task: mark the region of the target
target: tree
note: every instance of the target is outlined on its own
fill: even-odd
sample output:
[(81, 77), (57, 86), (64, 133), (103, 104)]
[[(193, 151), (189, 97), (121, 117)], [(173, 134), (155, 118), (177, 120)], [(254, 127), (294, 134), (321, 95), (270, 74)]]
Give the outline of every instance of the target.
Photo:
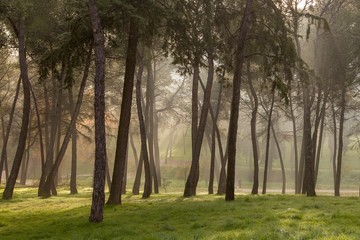
[(244, 61), (244, 55), (245, 51), (246, 41), (248, 30), (250, 26), (250, 19), (251, 11), (253, 4), (253, 0), (247, 0), (241, 23), (240, 29), (237, 41), (236, 57), (233, 81), (233, 92), (231, 104), (230, 120), (229, 124), (228, 147), (228, 158), (227, 177), (226, 194), (225, 198), (228, 202), (234, 200), (235, 180), (235, 167), (236, 147), (238, 124), (239, 107), (240, 95), (240, 91), (242, 79), (242, 69)]
[(134, 84), (134, 77), (136, 65), (136, 55), (138, 40), (138, 29), (137, 24), (135, 19), (131, 19), (129, 26), (129, 35), (127, 49), (125, 68), (124, 84), (122, 98), (120, 121), (119, 124), (116, 150), (115, 157), (113, 174), (112, 181), (109, 198), (106, 204), (121, 204), (121, 188), (123, 180), (124, 171), (126, 154), (128, 142), (128, 138), (130, 119), (131, 115), (132, 95)]
[(23, 113), (20, 133), (19, 137), (19, 141), (10, 175), (3, 193), (3, 199), (11, 199), (19, 171), (25, 148), (28, 130), (29, 119), (30, 111), (30, 84), (28, 74), (28, 69), (26, 57), (25, 36), (25, 16), (20, 15), (17, 20), (13, 20), (10, 16), (8, 19), (10, 23), (17, 38), (19, 46), (18, 47), (21, 76), (23, 88), (23, 96), (24, 94), (23, 103)]
[(93, 188), (91, 212), (89, 219), (89, 221), (95, 223), (103, 221), (103, 208), (105, 201), (105, 194), (104, 190), (105, 186), (105, 180), (106, 160), (107, 162), (106, 153), (105, 122), (104, 116), (105, 108), (105, 98), (104, 94), (105, 90), (105, 52), (104, 48), (105, 40), (104, 34), (95, 0), (89, 0), (88, 2), (90, 18), (93, 31), (93, 35), (95, 50), (95, 64), (96, 68), (95, 79), (95, 86), (94, 93), (95, 91), (94, 101), (95, 123), (95, 162), (94, 173)]

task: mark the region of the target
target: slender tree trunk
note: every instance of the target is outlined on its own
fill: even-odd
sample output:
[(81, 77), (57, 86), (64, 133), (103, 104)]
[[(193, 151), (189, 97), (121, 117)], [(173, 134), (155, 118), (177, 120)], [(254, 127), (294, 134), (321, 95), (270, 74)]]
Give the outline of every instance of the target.
[(231, 104), (228, 141), (228, 155), (227, 176), (226, 193), (225, 200), (230, 201), (234, 200), (235, 182), (235, 168), (236, 148), (239, 110), (240, 92), (242, 77), (242, 69), (244, 60), (245, 46), (248, 31), (250, 24), (250, 13), (252, 8), (253, 0), (247, 0), (241, 24), (237, 42), (235, 66), (233, 81), (233, 92)]
[(343, 145), (343, 136), (345, 117), (346, 97), (346, 91), (345, 82), (342, 82), (341, 99), (341, 103), (340, 107), (341, 107), (340, 111), (339, 130), (339, 141), (338, 148), (337, 165), (335, 183), (335, 196), (340, 196), (340, 189), (341, 177), (342, 165)]
[[(105, 51), (104, 47), (105, 41), (104, 33), (102, 28), (98, 11), (95, 0), (88, 0), (89, 12), (93, 31), (93, 35), (95, 50), (95, 65), (96, 69), (95, 76), (94, 93), (95, 91), (94, 101), (95, 123), (95, 160), (94, 173), (93, 188), (91, 212), (89, 219), (90, 222), (102, 222), (103, 218), (103, 208), (105, 200), (105, 175), (107, 158), (106, 155), (106, 146), (105, 123)], [(76, 119), (74, 115), (72, 125), (74, 125)], [(70, 130), (66, 135), (70, 134)], [(81, 99), (79, 95), (78, 100)]]
[(45, 152), (44, 148), (43, 137), (41, 125), (40, 115), (38, 107), (37, 100), (36, 96), (30, 84), (30, 88), (33, 99), (35, 110), (36, 115), (37, 119), (37, 125), (39, 133), (40, 152), (41, 156), (41, 163), (42, 171), (45, 165), (45, 157), (44, 152)]
[(140, 132), (141, 142), (141, 148), (145, 171), (145, 180), (144, 191), (142, 197), (143, 198), (149, 198), (151, 194), (152, 190), (152, 182), (151, 169), (147, 148), (147, 139), (145, 125), (141, 103), (142, 96), (141, 91), (141, 87), (142, 71), (143, 65), (142, 61), (140, 61), (139, 68), (139, 73), (137, 78), (136, 87), (136, 99), (137, 109), (139, 121)]
[(266, 144), (265, 163), (264, 170), (263, 185), (262, 194), (266, 194), (267, 186), (267, 180), (268, 170), (269, 158), (270, 140), (270, 133), (272, 122), (272, 115), (274, 103), (275, 93), (273, 87), (272, 92), (272, 96), (270, 109), (268, 113), (268, 118), (267, 133)]
[[(3, 145), (1, 154), (0, 167), (0, 182), (1, 184), (2, 172), (4, 168), (4, 163), (7, 163), (7, 146), (10, 134), (11, 126), (13, 121), (14, 113), (16, 108), (16, 104), (18, 99), (21, 81), (21, 77), (19, 77), (14, 98), (12, 105), (11, 112), (10, 110), (8, 125), (7, 124), (6, 132), (3, 139)], [(8, 170), (6, 166), (6, 168), (5, 167), (7, 173)], [(2, 117), (2, 123), (3, 121), (3, 115)], [(6, 179), (8, 179), (8, 176), (6, 176)]]
[(329, 92), (327, 90), (324, 94), (324, 100), (321, 109), (319, 119), (320, 117), (320, 124), (319, 122), (320, 127), (319, 138), (316, 151), (315, 160), (315, 178), (314, 176), (315, 186), (316, 186), (317, 179), (319, 170), (320, 162), (320, 156), (322, 145), (323, 133), (325, 117), (325, 113), (328, 96)]
[(131, 147), (132, 149), (135, 162), (135, 166), (139, 165), (138, 164), (138, 156), (136, 148), (134, 142), (133, 138), (133, 134), (134, 133), (130, 132), (130, 139), (129, 137)]
[(160, 151), (158, 133), (159, 129), (158, 124), (158, 116), (156, 111), (155, 110), (154, 117), (154, 144), (155, 160), (155, 164), (157, 176), (158, 184), (160, 186), (162, 185), (162, 181), (160, 165)]
[(294, 166), (295, 164), (294, 180), (295, 178), (295, 194), (300, 194), (299, 181), (298, 177), (299, 173), (299, 167), (298, 148), (297, 137), (296, 120), (293, 107), (292, 98), (291, 94), (290, 93), (289, 100), (290, 112), (292, 125), (293, 137), (294, 157), (295, 161)]
[[(20, 184), (22, 185), (26, 185), (27, 172), (28, 168), (29, 160), (30, 160), (29, 156), (31, 144), (31, 132), (32, 131), (28, 130), (27, 144), (26, 148), (24, 152), (23, 158), (21, 166), (20, 177)], [(29, 119), (30, 119), (28, 128), (31, 129), (31, 110), (30, 113)]]
[(200, 74), (199, 64), (197, 60), (195, 60), (193, 77), (192, 82), (192, 110), (191, 117), (192, 115), (191, 130), (192, 149), (193, 153), (194, 151), (196, 140), (198, 125), (198, 96), (199, 72)]
[(138, 163), (137, 168), (136, 174), (133, 186), (132, 193), (134, 195), (139, 195), (139, 193), (141, 181), (142, 170), (143, 164), (142, 149), (140, 149), (140, 155)]
[(248, 62), (247, 65), (247, 72), (249, 85), (254, 104), (253, 107), (252, 111), (251, 124), (251, 136), (253, 152), (253, 161), (254, 165), (253, 180), (253, 185), (252, 189), (251, 194), (258, 194), (259, 182), (259, 158), (258, 154), (257, 135), (256, 127), (257, 121), (257, 117), (259, 101), (258, 100), (257, 94), (253, 85), (250, 69), (250, 62)]
[(154, 104), (155, 98), (154, 93), (155, 89), (153, 75), (153, 71), (151, 61), (149, 56), (146, 63), (147, 75), (147, 88), (146, 95), (148, 109), (148, 113), (147, 117), (148, 121), (148, 127), (147, 131), (148, 135), (147, 134), (149, 153), (148, 152), (149, 156), (151, 175), (152, 180), (153, 178), (154, 187), (154, 191), (155, 193), (159, 193), (159, 187), (156, 169), (155, 163), (154, 152)]
[(109, 197), (107, 203), (110, 204), (121, 204), (121, 188), (123, 179), (125, 162), (128, 139), (129, 127), (131, 115), (132, 97), (133, 90), (134, 84), (134, 77), (136, 65), (136, 56), (138, 40), (138, 30), (134, 19), (131, 19), (130, 24), (127, 52), (123, 92), (122, 97), (121, 111), (119, 125), (118, 129), (118, 133), (115, 156), (113, 173), (112, 184)]
[(335, 191), (336, 177), (337, 167), (336, 167), (337, 149), (337, 130), (336, 113), (333, 99), (331, 103), (332, 110), (333, 128), (333, 148), (332, 159), (333, 175), (334, 185), (334, 189)]
[(160, 163), (160, 151), (159, 147), (158, 130), (158, 113), (156, 110), (155, 88), (157, 74), (156, 63), (156, 59), (154, 53), (155, 52), (152, 52), (153, 60), (154, 63), (153, 68), (153, 89), (154, 87), (153, 96), (154, 94), (153, 101), (153, 106), (154, 110), (153, 117), (154, 115), (153, 132), (154, 150), (155, 164), (156, 174), (158, 185), (161, 186), (162, 184), (161, 172)]
[[(140, 144), (140, 154), (139, 161), (138, 161), (136, 174), (133, 186), (132, 192), (134, 195), (138, 195), (140, 191), (141, 179), (142, 172), (144, 160), (143, 155), (143, 151), (141, 145), (143, 144)], [(138, 71), (137, 74), (137, 79), (141, 79), (142, 78), (143, 70), (143, 61), (141, 61), (139, 65)], [(148, 109), (148, 105), (144, 108)], [(145, 121), (145, 125), (147, 125), (146, 119)], [(148, 188), (148, 184), (147, 182), (147, 186)], [(151, 185), (150, 183), (150, 187), (152, 187)], [(132, 149), (135, 149), (135, 145), (134, 148)], [(151, 190), (150, 191), (151, 193)]]
[[(7, 158), (7, 154), (5, 154), (4, 162), (3, 163), (5, 164), (0, 164), (1, 165), (0, 170), (0, 183), (1, 185), (2, 172), (4, 168), (5, 170), (5, 177), (7, 180), (9, 173), (8, 174)], [(4, 119), (2, 112), (1, 113), (1, 124), (2, 130), (3, 144), (5, 141), (6, 130), (5, 126)]]
[[(77, 133), (76, 122), (74, 126), (72, 129), (71, 137), (72, 147), (71, 169), (70, 186), (70, 193), (72, 194), (76, 194), (78, 193), (77, 188), (77, 184), (76, 179), (77, 181)], [(74, 103), (72, 87), (71, 85), (68, 89), (69, 107), (69, 112), (71, 115), (74, 111)]]
[(285, 194), (286, 188), (286, 175), (285, 170), (284, 163), (281, 150), (280, 145), (276, 136), (276, 134), (275, 130), (273, 126), (273, 124), (271, 124), (271, 128), (273, 135), (274, 140), (278, 151), (280, 161), (282, 176), (282, 194)]
[(109, 193), (110, 192), (111, 186), (111, 179), (109, 165), (109, 161), (107, 157), (106, 164), (106, 180), (108, 188)]
[(315, 165), (313, 156), (312, 151), (313, 153), (313, 147), (311, 135), (311, 107), (310, 102), (309, 91), (308, 86), (304, 86), (303, 93), (304, 91), (303, 97), (304, 95), (304, 136), (303, 136), (305, 140), (304, 143), (304, 159), (305, 165), (304, 174), (303, 187), (303, 191), (305, 190), (307, 196), (316, 196), (314, 180), (314, 169)]
[(12, 167), (5, 189), (3, 193), (3, 199), (11, 199), (19, 171), (25, 148), (27, 137), (28, 128), (30, 111), (31, 107), (30, 100), (30, 92), (27, 62), (26, 58), (25, 37), (25, 28), (24, 17), (20, 17), (18, 26), (10, 19), (9, 19), (13, 27), (18, 39), (19, 47), (19, 59), (24, 98), (23, 99), (23, 111), (21, 127), (20, 131), (19, 140)]

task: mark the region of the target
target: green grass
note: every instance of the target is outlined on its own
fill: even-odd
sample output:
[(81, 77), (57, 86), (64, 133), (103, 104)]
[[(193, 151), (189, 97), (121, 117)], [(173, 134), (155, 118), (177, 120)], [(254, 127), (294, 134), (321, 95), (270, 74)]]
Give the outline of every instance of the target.
[(91, 200), (91, 188), (80, 189), (80, 195), (69, 195), (67, 190), (59, 189), (59, 196), (46, 199), (36, 198), (36, 188), (17, 188), (14, 195), (14, 199), (9, 201), (0, 200), (0, 239), (146, 239), (271, 239), (360, 239), (360, 199), (356, 197), (345, 197), (337, 198), (329, 196), (322, 196), (314, 198), (290, 195), (271, 195), (261, 196), (239, 195), (234, 202), (225, 202), (223, 196), (200, 195), (192, 198), (182, 198), (180, 194), (165, 194), (155, 195), (147, 200), (142, 200), (140, 196), (124, 195), (122, 206), (105, 206), (104, 222), (99, 224), (92, 224), (88, 222)]

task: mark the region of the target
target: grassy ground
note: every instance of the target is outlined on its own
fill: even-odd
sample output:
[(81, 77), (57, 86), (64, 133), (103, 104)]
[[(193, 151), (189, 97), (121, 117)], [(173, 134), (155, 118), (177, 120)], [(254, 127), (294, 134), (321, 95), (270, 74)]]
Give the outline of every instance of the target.
[(223, 196), (215, 196), (201, 195), (191, 198), (183, 199), (180, 194), (162, 194), (154, 196), (147, 200), (143, 200), (138, 196), (125, 195), (122, 206), (106, 206), (104, 223), (98, 224), (92, 224), (88, 222), (91, 199), (91, 188), (82, 188), (79, 195), (68, 195), (68, 191), (60, 189), (59, 196), (46, 199), (40, 199), (36, 197), (36, 188), (17, 188), (13, 200), (9, 201), (0, 200), (0, 239), (146, 239), (311, 239), (360, 239), (360, 199), (356, 197), (344, 197), (338, 198), (327, 196), (308, 198), (303, 196), (283, 195), (271, 195), (261, 196), (239, 195), (234, 202), (225, 202)]

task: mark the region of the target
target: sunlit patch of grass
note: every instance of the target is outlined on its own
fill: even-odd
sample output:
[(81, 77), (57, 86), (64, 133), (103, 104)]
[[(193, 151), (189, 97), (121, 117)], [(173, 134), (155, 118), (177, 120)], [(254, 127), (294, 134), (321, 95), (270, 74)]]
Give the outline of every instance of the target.
[(352, 197), (346, 198), (323, 197), (309, 198), (303, 196), (283, 195), (244, 195), (238, 196), (234, 202), (224, 202), (224, 196), (212, 195), (201, 195), (189, 198), (184, 198), (179, 194), (170, 193), (153, 195), (149, 199), (143, 200), (140, 195), (124, 195), (122, 206), (105, 206), (105, 218), (103, 223), (97, 224), (92, 224), (88, 222), (91, 200), (91, 188), (79, 189), (80, 195), (70, 195), (67, 189), (59, 189), (58, 196), (45, 199), (38, 198), (36, 188), (17, 188), (14, 195), (14, 199), (9, 201), (0, 200), (0, 239), (167, 239), (357, 239), (360, 234), (360, 203), (359, 198)]

